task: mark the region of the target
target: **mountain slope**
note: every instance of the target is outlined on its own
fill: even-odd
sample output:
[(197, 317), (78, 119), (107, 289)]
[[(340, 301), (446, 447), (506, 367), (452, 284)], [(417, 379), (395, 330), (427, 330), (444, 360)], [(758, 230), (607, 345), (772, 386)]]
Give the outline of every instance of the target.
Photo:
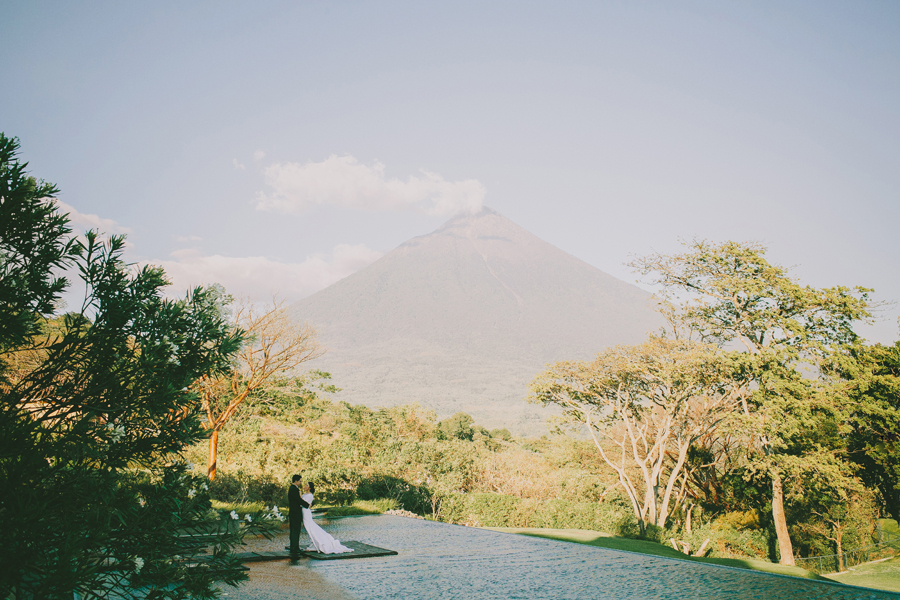
[(589, 357), (609, 345), (641, 342), (661, 321), (650, 305), (650, 295), (587, 264), (536, 237), (489, 208), (478, 214), (456, 217), (429, 235), (413, 238), (364, 269), (289, 307), (293, 314), (315, 326), (329, 353), (309, 366), (332, 372), (336, 384), (345, 390), (337, 398), (378, 407), (417, 401), (444, 416), (460, 410), (471, 413), (479, 423), (491, 427), (506, 426), (513, 430), (536, 432), (545, 413), (523, 402), (529, 380), (548, 362)]

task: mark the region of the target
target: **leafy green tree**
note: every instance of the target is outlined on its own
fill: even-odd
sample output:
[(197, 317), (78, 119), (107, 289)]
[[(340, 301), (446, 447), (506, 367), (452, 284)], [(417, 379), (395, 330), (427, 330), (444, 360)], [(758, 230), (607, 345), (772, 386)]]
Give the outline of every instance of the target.
[[(4, 269), (0, 273), (4, 315), (19, 323), (5, 328), (0, 336), (0, 362), (5, 366), (24, 351), (34, 358), (0, 382), (0, 507), (4, 541), (0, 548), (0, 597), (71, 598), (75, 592), (83, 598), (212, 598), (217, 580), (233, 584), (245, 577), (231, 550), (246, 531), (266, 531), (261, 514), (241, 529), (230, 516), (213, 512), (202, 482), (191, 478), (179, 452), (205, 436), (188, 389), (199, 376), (228, 370), (243, 335), (231, 329), (209, 292), (198, 287), (183, 301), (169, 301), (161, 293), (167, 282), (161, 268), (147, 267), (134, 271), (121, 261), (124, 239), (116, 236), (103, 243), (93, 231), (81, 241), (67, 241), (68, 221), (43, 197), (56, 189), (23, 176), (23, 165), (15, 163), (15, 146), (7, 142), (2, 172), (3, 235)], [(37, 337), (65, 283), (50, 272), (53, 268), (74, 265), (88, 289), (82, 312), (55, 322), (52, 335)], [(19, 205), (7, 213), (7, 202)]]
[(870, 487), (878, 491), (887, 510), (894, 519), (900, 521), (900, 341), (891, 346), (876, 345), (858, 348), (854, 354), (855, 361), (848, 363), (843, 369), (851, 384), (849, 395), (853, 402), (853, 430), (849, 442), (849, 456), (857, 466), (860, 478)]
[(311, 370), (295, 377), (281, 377), (273, 380), (271, 388), (266, 387), (255, 390), (246, 401), (248, 415), (269, 416), (292, 422), (296, 421), (298, 416), (310, 411), (319, 414), (324, 410), (318, 406), (326, 397), (325, 394), (333, 394), (342, 390), (330, 382), (332, 377), (330, 373), (318, 370)]
[(734, 411), (739, 399), (739, 385), (734, 383), (733, 372), (741, 367), (714, 345), (690, 341), (653, 338), (639, 346), (619, 346), (600, 353), (594, 361), (563, 362), (552, 365), (535, 379), (531, 386), (531, 401), (561, 406), (568, 422), (586, 428), (604, 462), (616, 472), (621, 487), (626, 492), (643, 535), (647, 525), (665, 527), (670, 514), (683, 500), (684, 481), (690, 451), (698, 440), (711, 432)]
[[(289, 315), (280, 302), (273, 301), (271, 305), (261, 308), (245, 297), (238, 304), (234, 314), (235, 332), (246, 332), (246, 341), (237, 352), (235, 367), (229, 372), (203, 376), (196, 384), (205, 418), (204, 425), (209, 432), (208, 479), (213, 480), (216, 476), (219, 433), (223, 427), (240, 409), (245, 402), (253, 393), (271, 389), (277, 385), (279, 379), (300, 365), (321, 355), (314, 331), (309, 325), (297, 322)], [(217, 285), (219, 301), (230, 304), (231, 298)]]
[(844, 555), (846, 550), (850, 548), (867, 546), (873, 542), (874, 527), (876, 514), (871, 492), (846, 472), (844, 477), (828, 481), (816, 480), (812, 481), (802, 500), (794, 507), (794, 511), (802, 513), (794, 529), (801, 533), (813, 534), (814, 540), (823, 539), (831, 543), (820, 549), (812, 548), (810, 554), (837, 554), (836, 571), (844, 571), (847, 566)]
[(29, 177), (25, 171), (27, 164), (16, 160), (19, 142), (0, 133), (0, 350), (21, 344), (39, 331), (42, 315), (50, 313), (67, 283), (66, 279), (58, 275), (57, 271), (69, 265), (76, 252), (74, 241), (68, 237), (70, 230), (66, 216), (60, 213), (51, 198), (59, 191), (54, 185)]
[(634, 261), (630, 264), (644, 275), (651, 275), (650, 282), (662, 287), (663, 309), (679, 333), (697, 333), (702, 339), (723, 345), (740, 344), (752, 360), (741, 407), (746, 430), (751, 431), (760, 450), (748, 467), (768, 474), (772, 484), (772, 511), (782, 564), (793, 564), (793, 551), (784, 510), (784, 479), (815, 467), (824, 478), (842, 469), (833, 449), (805, 442), (808, 433), (822, 427), (824, 422), (841, 422), (840, 406), (816, 384), (815, 377), (834, 354), (846, 354), (857, 338), (852, 325), (858, 320), (870, 318), (866, 288), (837, 287), (820, 289), (800, 285), (782, 268), (765, 260), (765, 248), (759, 244), (728, 242), (717, 244), (695, 239), (683, 254), (669, 255), (654, 254)]
[(438, 429), (443, 438), (449, 440), (472, 440), (475, 432), (473, 428), (474, 420), (470, 415), (462, 412), (458, 412), (450, 417), (439, 422)]
[(504, 428), (499, 428), (495, 429), (491, 429), (489, 433), (492, 438), (500, 439), (506, 441), (512, 440), (512, 434), (508, 429)]

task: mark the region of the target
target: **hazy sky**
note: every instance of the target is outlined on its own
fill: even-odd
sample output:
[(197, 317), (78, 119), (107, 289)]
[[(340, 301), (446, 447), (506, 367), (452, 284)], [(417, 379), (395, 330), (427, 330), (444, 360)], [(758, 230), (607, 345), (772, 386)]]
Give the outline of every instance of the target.
[[(130, 260), (163, 263), (179, 285), (217, 280), (234, 292), (278, 293), (295, 300), (357, 270), (411, 237), (431, 232), (456, 211), (488, 205), (543, 239), (615, 276), (636, 280), (624, 264), (631, 255), (677, 250), (679, 238), (755, 240), (769, 245), (771, 261), (792, 266), (802, 282), (818, 286), (861, 285), (876, 288), (876, 299), (900, 301), (900, 2), (807, 2), (315, 2), (6, 2), (0, 5), (0, 131), (19, 137), (32, 174), (58, 184), (79, 228), (100, 225), (106, 232), (128, 232)], [(883, 343), (897, 339), (897, 306), (883, 311), (881, 324), (865, 335)]]

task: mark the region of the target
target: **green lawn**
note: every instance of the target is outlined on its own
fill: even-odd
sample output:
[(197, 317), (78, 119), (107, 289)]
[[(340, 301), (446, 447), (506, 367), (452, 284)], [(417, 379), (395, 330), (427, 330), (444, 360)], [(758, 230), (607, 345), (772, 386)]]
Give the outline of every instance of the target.
[(653, 542), (616, 537), (602, 532), (572, 529), (497, 528), (486, 528), (496, 531), (519, 534), (577, 543), (618, 550), (622, 550), (679, 559), (715, 564), (811, 579), (824, 579), (824, 578), (798, 567), (791, 567), (760, 560), (747, 559), (705, 558), (688, 556), (672, 548)]
[[(892, 519), (880, 519), (879, 522), (883, 531), (887, 534), (896, 537), (900, 537), (900, 527), (896, 521)], [(900, 549), (900, 543), (895, 542), (891, 544), (894, 548)]]
[[(398, 507), (398, 503), (391, 499), (380, 499), (371, 501), (357, 500), (350, 505), (344, 506), (323, 506), (313, 505), (313, 510), (320, 509), (324, 510), (329, 517), (382, 514), (387, 511)], [(269, 506), (261, 502), (253, 503), (237, 503), (221, 502), (217, 500), (211, 500), (213, 509), (230, 511), (234, 510), (240, 514), (253, 513)], [(287, 517), (290, 511), (287, 507), (281, 506), (280, 511)]]
[[(240, 514), (253, 513), (264, 509), (268, 506), (261, 502), (238, 503), (228, 502), (221, 502), (217, 500), (211, 500), (212, 508), (218, 510), (225, 510), (229, 511), (233, 510)], [(286, 513), (287, 515), (286, 509), (282, 509)]]
[[(845, 584), (882, 589), (891, 591), (900, 592), (900, 557), (896, 557), (890, 560), (869, 563), (852, 567), (843, 573), (825, 575), (830, 579)], [(885, 533), (900, 537), (900, 530), (896, 521), (889, 519), (881, 519), (880, 524)], [(895, 550), (900, 550), (900, 542), (896, 541), (890, 544)]]
[(900, 558), (893, 559), (881, 562), (863, 564), (850, 568), (848, 572), (826, 575), (827, 578), (844, 584), (881, 589), (900, 593)]
[(355, 500), (351, 505), (343, 506), (321, 507), (326, 510), (327, 517), (333, 517), (380, 514), (392, 509), (398, 508), (397, 501), (390, 499), (378, 499), (373, 501)]

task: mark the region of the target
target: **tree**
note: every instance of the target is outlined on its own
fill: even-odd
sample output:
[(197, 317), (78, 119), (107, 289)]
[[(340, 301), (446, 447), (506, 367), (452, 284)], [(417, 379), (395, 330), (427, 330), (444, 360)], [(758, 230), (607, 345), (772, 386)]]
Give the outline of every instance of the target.
[[(739, 399), (739, 386), (734, 384), (732, 361), (714, 346), (691, 341), (653, 338), (639, 346), (621, 346), (602, 352), (591, 362), (563, 362), (552, 365), (531, 384), (531, 401), (560, 405), (570, 422), (586, 427), (601, 457), (616, 473), (629, 499), (643, 534), (647, 524), (663, 527), (680, 496), (676, 487), (687, 474), (683, 470), (694, 442), (717, 427), (734, 409)], [(609, 444), (604, 446), (598, 435)]]
[[(702, 339), (720, 344), (740, 343), (751, 358), (752, 376), (748, 380), (741, 406), (746, 424), (763, 448), (752, 468), (765, 470), (772, 482), (772, 511), (782, 564), (794, 564), (793, 551), (784, 511), (784, 477), (810, 466), (814, 448), (801, 449), (803, 433), (816, 428), (821, 419), (833, 419), (838, 406), (830, 402), (827, 394), (814, 388), (812, 375), (835, 353), (846, 353), (857, 337), (852, 328), (854, 321), (870, 318), (866, 289), (839, 287), (819, 289), (801, 285), (792, 279), (784, 268), (769, 263), (764, 256), (766, 249), (759, 244), (728, 242), (716, 245), (701, 239), (687, 244), (688, 252), (671, 256), (655, 254), (633, 261), (630, 265), (644, 275), (652, 275), (650, 282), (662, 287), (663, 306), (687, 330), (699, 333)], [(814, 460), (827, 462), (835, 469), (834, 456), (828, 449), (818, 449)], [(803, 375), (802, 364), (811, 365)]]
[(446, 419), (438, 423), (438, 430), (443, 438), (449, 440), (455, 440), (455, 439), (472, 441), (474, 434), (474, 428), (473, 430), (474, 419), (469, 415), (463, 412), (459, 412)]
[(853, 413), (851, 419), (853, 430), (849, 440), (849, 456), (856, 465), (859, 476), (870, 487), (878, 491), (887, 510), (894, 519), (900, 521), (900, 341), (891, 346), (876, 345), (858, 347), (853, 354), (854, 361), (846, 362), (841, 371), (849, 380), (849, 394), (853, 404)]
[[(134, 273), (120, 260), (125, 239), (116, 236), (103, 243), (93, 231), (80, 240), (68, 240), (68, 221), (43, 194), (55, 193), (55, 187), (29, 179), (15, 158), (15, 145), (0, 135), (0, 147), (5, 148), (0, 173), (4, 266), (0, 272), (4, 327), (0, 339), (0, 362), (4, 369), (24, 351), (30, 360), (19, 362), (16, 372), (0, 381), (0, 514), (5, 542), (0, 547), (0, 597), (71, 598), (74, 592), (85, 598), (161, 598), (212, 597), (217, 580), (233, 584), (245, 577), (232, 550), (244, 534), (228, 517), (212, 511), (206, 491), (190, 477), (178, 453), (204, 436), (188, 389), (199, 376), (226, 370), (243, 337), (229, 328), (208, 291), (198, 287), (182, 301), (165, 300), (161, 291), (167, 282), (161, 269), (148, 266)], [(48, 316), (66, 283), (51, 270), (74, 265), (88, 290), (82, 312), (48, 323)], [(213, 554), (203, 555), (207, 545), (214, 546)], [(258, 518), (251, 526), (264, 531)]]
[(875, 519), (875, 508), (871, 492), (849, 474), (845, 473), (843, 477), (835, 480), (813, 482), (801, 506), (806, 518), (796, 525), (798, 529), (834, 543), (834, 552), (837, 556), (837, 571), (844, 571), (847, 566), (845, 552), (848, 545), (860, 547), (871, 545)]
[[(261, 391), (265, 386), (275, 384), (275, 376), (288, 372), (302, 364), (323, 354), (316, 340), (314, 329), (307, 325), (296, 323), (277, 300), (265, 308), (260, 309), (247, 299), (242, 299), (238, 305), (234, 318), (235, 331), (247, 331), (247, 343), (238, 351), (236, 366), (231, 372), (202, 377), (197, 383), (197, 388), (206, 417), (204, 426), (209, 433), (209, 454), (207, 475), (210, 480), (215, 478), (217, 466), (218, 437), (222, 428), (235, 414), (252, 393)], [(218, 287), (220, 301), (225, 303), (231, 302)]]
[(0, 350), (21, 344), (39, 331), (42, 316), (51, 312), (67, 284), (66, 279), (54, 273), (70, 264), (76, 253), (75, 242), (68, 237), (71, 232), (66, 216), (59, 212), (51, 198), (59, 191), (54, 185), (29, 177), (25, 171), (27, 164), (16, 160), (19, 142), (0, 133)]

